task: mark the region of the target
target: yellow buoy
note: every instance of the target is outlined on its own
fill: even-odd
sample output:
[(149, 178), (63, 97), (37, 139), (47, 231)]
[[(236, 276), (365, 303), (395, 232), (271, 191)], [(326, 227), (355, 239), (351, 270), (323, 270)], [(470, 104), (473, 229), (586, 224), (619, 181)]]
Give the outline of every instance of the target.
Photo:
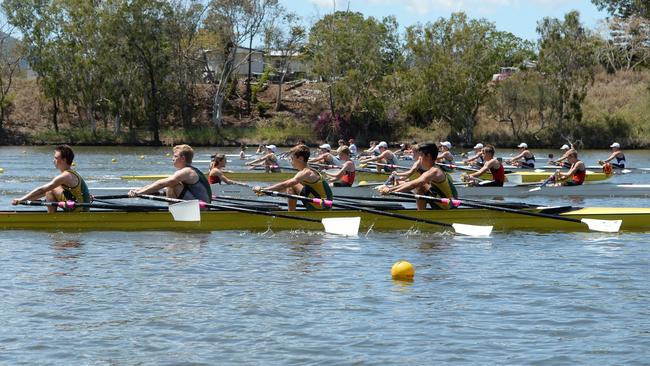
[(368, 184), (368, 182), (364, 180), (362, 181), (360, 181), (358, 185), (361, 186), (369, 185)]
[(0, 173), (4, 173), (4, 169), (2, 168), (0, 168)]
[(398, 261), (392, 266), (391, 271), (391, 275), (393, 279), (402, 280), (412, 280), (415, 274), (415, 270), (412, 264), (406, 261)]
[(70, 165), (72, 166), (76, 166), (76, 162), (74, 162)]
[(172, 155), (170, 153), (166, 153), (165, 157), (166, 156), (168, 157)]
[(113, 163), (117, 163), (117, 160), (118, 159), (114, 158), (110, 161)]
[(140, 160), (144, 160), (145, 156), (144, 155), (140, 155), (139, 158)]

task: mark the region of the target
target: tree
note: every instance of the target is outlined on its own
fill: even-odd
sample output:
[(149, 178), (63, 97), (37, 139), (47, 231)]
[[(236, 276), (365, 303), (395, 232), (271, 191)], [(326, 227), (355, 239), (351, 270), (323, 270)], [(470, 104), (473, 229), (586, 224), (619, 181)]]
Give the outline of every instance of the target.
[(645, 65), (650, 59), (650, 20), (633, 15), (625, 19), (616, 17), (606, 20), (603, 28), (601, 28), (602, 45), (598, 49), (598, 57), (601, 63), (609, 70), (613, 72), (634, 70), (640, 66)]
[(287, 13), (279, 18), (279, 24), (271, 22), (265, 31), (265, 43), (268, 54), (276, 52), (278, 57), (278, 64), (273, 66), (276, 73), (280, 75), (278, 83), (278, 89), (276, 98), (275, 111), (280, 109), (282, 97), (282, 88), (286, 76), (290, 69), (291, 61), (299, 57), (298, 53), (304, 46), (307, 34), (303, 26), (300, 25), (301, 18), (296, 13)]
[(525, 56), (532, 54), (529, 44), (509, 33), (497, 31), (495, 25), (485, 20), (471, 20), (463, 13), (455, 13), (448, 19), (442, 18), (431, 24), (424, 26), (412, 26), (407, 29), (406, 47), (408, 52), (408, 61), (412, 66), (407, 75), (406, 102), (404, 106), (406, 112), (416, 124), (427, 125), (435, 120), (447, 122), (465, 143), (471, 144), (479, 108), (484, 104), (491, 94), (489, 81), (496, 70), (513, 62), (521, 62)]
[(11, 37), (14, 28), (3, 22), (0, 26), (0, 133), (2, 133), (4, 127), (4, 123), (8, 115), (12, 102), (13, 97), (11, 92), (14, 78), (20, 70), (20, 63), (22, 56), (22, 51), (17, 41)]
[[(312, 71), (326, 83), (331, 127), (329, 133), (334, 134), (352, 134), (383, 131), (390, 133), (394, 128), (386, 128), (388, 123), (386, 116), (390, 90), (385, 87), (385, 79), (402, 65), (402, 55), (397, 23), (394, 17), (388, 17), (380, 21), (372, 17), (366, 18), (360, 13), (340, 11), (323, 17), (311, 28), (306, 53), (312, 65)], [(348, 115), (351, 126), (347, 127), (350, 131), (337, 131), (341, 126), (340, 122), (348, 119)]]
[(587, 95), (587, 86), (593, 81), (597, 65), (596, 52), (597, 39), (590, 34), (580, 23), (578, 12), (573, 11), (566, 14), (563, 21), (553, 18), (545, 18), (538, 23), (537, 31), (540, 35), (539, 46), (539, 69), (551, 84), (556, 92), (556, 97), (551, 106), (555, 111), (556, 120), (555, 125), (556, 131), (563, 135), (564, 139), (573, 140), (575, 130), (582, 119), (582, 110), (581, 105)]
[(222, 111), (228, 85), (233, 72), (239, 65), (235, 64), (237, 48), (247, 40), (259, 33), (267, 16), (273, 12), (278, 7), (278, 0), (213, 0), (210, 4), (209, 12), (204, 23), (206, 31), (213, 33), (218, 40), (219, 51), (223, 54), (222, 62), (219, 66), (220, 74), (217, 87), (212, 104), (212, 124), (217, 128), (221, 127), (223, 118)]
[(646, 0), (591, 0), (600, 10), (606, 9), (611, 14), (616, 17), (627, 18), (634, 15), (650, 19), (650, 3)]

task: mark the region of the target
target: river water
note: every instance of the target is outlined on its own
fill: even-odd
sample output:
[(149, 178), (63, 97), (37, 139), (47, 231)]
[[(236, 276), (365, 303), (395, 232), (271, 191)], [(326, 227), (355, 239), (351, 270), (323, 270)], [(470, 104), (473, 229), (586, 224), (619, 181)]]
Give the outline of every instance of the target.
[[(396, 232), (388, 233), (368, 232), (354, 239), (313, 232), (105, 232), (0, 231), (0, 364), (91, 364), (95, 365), (152, 364), (548, 364), (643, 365), (650, 356), (650, 250), (647, 233), (572, 233), (496, 232), (489, 238), (467, 238), (444, 233)], [(78, 169), (91, 186), (114, 187), (139, 184), (115, 179), (121, 175), (172, 172), (167, 149), (137, 148), (76, 148)], [(53, 177), (52, 147), (0, 147), (4, 172), (0, 177), (0, 207), (10, 210), (9, 201)], [(570, 202), (585, 206), (649, 206), (649, 198), (600, 199)], [(393, 281), (390, 276), (391, 265), (398, 260), (409, 260), (417, 271), (413, 282)], [(650, 166), (650, 151), (627, 152), (629, 166)], [(615, 178), (620, 182), (650, 183), (650, 174), (631, 174)], [(586, 151), (588, 165), (607, 152)], [(196, 159), (207, 159), (214, 149), (198, 149)], [(557, 204), (563, 199), (527, 199), (531, 202)]]

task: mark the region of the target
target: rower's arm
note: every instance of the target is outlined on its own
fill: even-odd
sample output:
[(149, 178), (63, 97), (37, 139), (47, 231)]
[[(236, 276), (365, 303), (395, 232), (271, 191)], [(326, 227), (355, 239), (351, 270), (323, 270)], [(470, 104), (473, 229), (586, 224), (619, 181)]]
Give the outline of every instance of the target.
[(348, 170), (349, 172), (350, 164), (354, 164), (353, 162), (349, 161), (347, 161), (342, 167), (342, 168), (335, 173), (324, 172), (327, 176), (331, 178), (330, 180), (333, 181), (340, 179)]
[(148, 185), (134, 191), (135, 195), (142, 194), (149, 194), (157, 192), (161, 189), (167, 187), (172, 187), (182, 183), (183, 179), (190, 173), (185, 169), (189, 168), (183, 168), (172, 175), (166, 178), (161, 179), (154, 182)]
[(525, 156), (525, 152), (523, 152), (507, 160), (511, 161), (515, 161), (520, 159)]
[(602, 161), (604, 163), (606, 163), (612, 160), (617, 157), (615, 156), (619, 153), (615, 152), (611, 154), (607, 159)]
[(265, 160), (266, 159), (271, 155), (269, 154), (267, 154), (259, 158), (249, 162), (245, 163), (245, 165), (252, 165), (257, 164)]
[[(574, 164), (570, 170), (566, 173), (560, 173), (559, 176), (560, 176), (559, 180), (565, 180), (573, 176), (577, 170), (580, 166), (580, 164)], [(581, 165), (584, 167), (584, 164)]]
[(480, 157), (480, 154), (477, 154), (475, 155), (470, 158), (464, 160), (464, 162), (468, 163), (472, 162), (476, 160)]
[(402, 177), (409, 177), (415, 173), (419, 167), (420, 161), (418, 160), (413, 164), (411, 168), (406, 171), (402, 172), (394, 172), (395, 175)]
[(484, 164), (482, 168), (481, 168), (477, 171), (473, 173), (469, 174), (469, 176), (474, 177), (479, 177), (483, 174), (486, 173), (494, 162), (494, 159), (492, 159)]
[(66, 173), (60, 174), (49, 182), (48, 183), (36, 188), (27, 194), (20, 198), (12, 200), (12, 204), (17, 204), (23, 201), (38, 199), (44, 196), (47, 192), (52, 190), (60, 186), (64, 183), (66, 183)]
[(409, 192), (421, 185), (427, 182), (431, 174), (428, 170), (427, 172), (425, 172), (419, 177), (411, 181), (403, 183), (399, 185), (389, 188), (387, 192)]

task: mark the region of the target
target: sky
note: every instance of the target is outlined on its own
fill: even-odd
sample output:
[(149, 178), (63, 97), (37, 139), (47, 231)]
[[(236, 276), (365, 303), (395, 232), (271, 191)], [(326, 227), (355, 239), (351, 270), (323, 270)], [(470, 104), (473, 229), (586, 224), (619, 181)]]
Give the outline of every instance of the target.
[(448, 18), (452, 12), (462, 11), (474, 18), (484, 18), (495, 23), (498, 30), (510, 32), (519, 37), (533, 41), (538, 39), (535, 29), (538, 21), (546, 17), (551, 17), (562, 19), (567, 12), (574, 10), (579, 10), (581, 22), (590, 28), (596, 28), (599, 21), (607, 16), (606, 12), (601, 12), (588, 0), (279, 0), (286, 8), (297, 13), (302, 16), (307, 24), (312, 24), (325, 14), (332, 12), (335, 2), (337, 10), (344, 10), (348, 9), (381, 19), (385, 16), (394, 15), (402, 28), (419, 23), (424, 24), (432, 22), (441, 17)]

